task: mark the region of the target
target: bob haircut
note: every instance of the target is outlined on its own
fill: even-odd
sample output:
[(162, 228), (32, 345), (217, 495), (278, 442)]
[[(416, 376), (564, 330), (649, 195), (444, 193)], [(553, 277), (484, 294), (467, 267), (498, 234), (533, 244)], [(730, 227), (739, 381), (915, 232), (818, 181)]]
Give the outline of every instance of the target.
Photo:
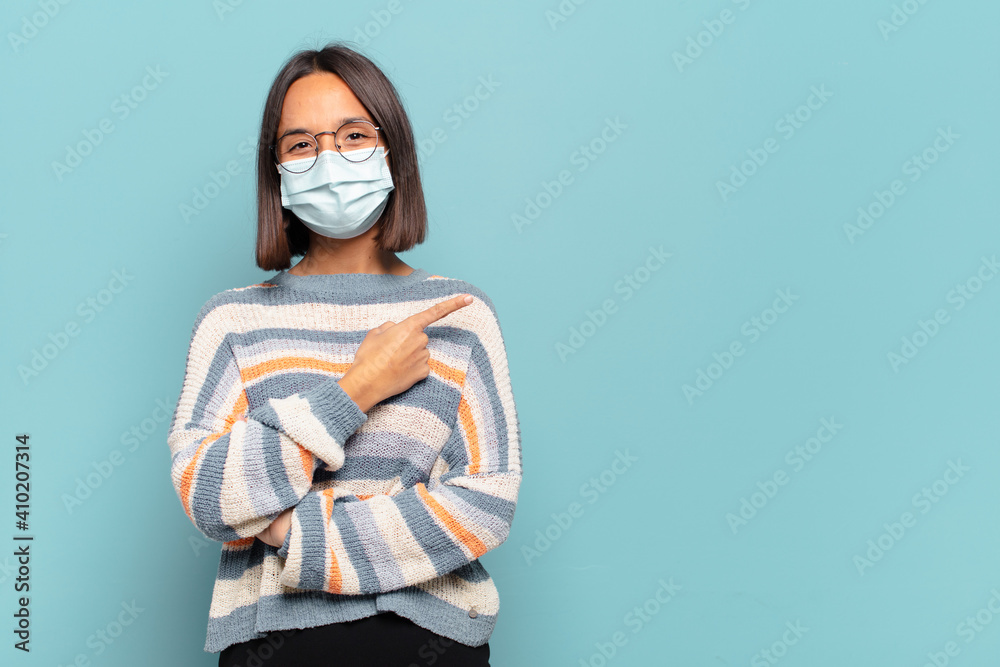
[(256, 263), (263, 270), (283, 270), (290, 267), (292, 257), (305, 254), (309, 246), (309, 231), (293, 213), (280, 204), (280, 178), (270, 146), (276, 142), (282, 106), (288, 88), (298, 79), (315, 72), (330, 72), (340, 77), (354, 93), (372, 117), (392, 155), (390, 170), (394, 188), (389, 194), (385, 208), (376, 224), (379, 228), (374, 239), (379, 250), (394, 252), (406, 251), (425, 240), (427, 216), (412, 127), (394, 86), (377, 66), (365, 56), (339, 43), (330, 43), (320, 50), (303, 50), (296, 53), (287, 61), (274, 80), (265, 102), (257, 151), (257, 202), (258, 220), (256, 250)]

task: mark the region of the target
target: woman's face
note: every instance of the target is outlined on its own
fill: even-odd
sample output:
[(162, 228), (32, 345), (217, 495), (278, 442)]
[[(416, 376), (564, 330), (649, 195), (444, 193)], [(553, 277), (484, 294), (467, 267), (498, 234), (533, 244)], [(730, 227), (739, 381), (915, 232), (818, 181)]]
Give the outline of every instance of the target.
[[(329, 72), (316, 72), (298, 79), (289, 86), (283, 102), (277, 133), (278, 138), (290, 129), (303, 129), (314, 135), (321, 132), (334, 131), (350, 120), (362, 119), (377, 124), (354, 93), (340, 77)], [(330, 133), (318, 137), (319, 151), (337, 150), (334, 136)], [(383, 135), (379, 131), (378, 145), (388, 150)], [(385, 160), (391, 166), (390, 158), (386, 155)]]

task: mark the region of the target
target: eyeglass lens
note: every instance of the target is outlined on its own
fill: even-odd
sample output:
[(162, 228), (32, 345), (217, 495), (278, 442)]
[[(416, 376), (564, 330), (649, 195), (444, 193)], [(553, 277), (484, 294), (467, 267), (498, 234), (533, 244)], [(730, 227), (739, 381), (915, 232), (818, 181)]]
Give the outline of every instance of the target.
[[(346, 123), (335, 131), (335, 146), (345, 159), (354, 162), (361, 162), (368, 159), (375, 151), (378, 141), (378, 132), (373, 124), (362, 121)], [(281, 137), (276, 146), (277, 157), (283, 168), (295, 173), (300, 173), (308, 170), (315, 164), (319, 151), (317, 140), (314, 136), (306, 133), (295, 133)]]

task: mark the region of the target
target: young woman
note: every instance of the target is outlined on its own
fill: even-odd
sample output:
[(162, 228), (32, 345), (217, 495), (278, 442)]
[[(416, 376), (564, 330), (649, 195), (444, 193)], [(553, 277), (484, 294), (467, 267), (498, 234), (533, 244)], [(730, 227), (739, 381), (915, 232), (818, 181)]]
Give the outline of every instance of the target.
[(220, 653), (219, 665), (489, 665), (489, 643), (500, 605), (496, 587), (478, 558), (508, 538), (521, 478), (520, 434), (501, 329), (492, 301), (474, 285), (408, 266), (395, 255), (424, 241), (427, 220), (411, 126), (393, 85), (370, 60), (343, 45), (295, 54), (277, 75), (266, 100), (258, 149), (258, 266), (279, 272), (262, 283), (223, 291), (205, 302), (194, 323), (181, 395), (169, 431), (173, 483), (186, 513), (203, 535), (223, 544), (209, 615), (206, 651)]

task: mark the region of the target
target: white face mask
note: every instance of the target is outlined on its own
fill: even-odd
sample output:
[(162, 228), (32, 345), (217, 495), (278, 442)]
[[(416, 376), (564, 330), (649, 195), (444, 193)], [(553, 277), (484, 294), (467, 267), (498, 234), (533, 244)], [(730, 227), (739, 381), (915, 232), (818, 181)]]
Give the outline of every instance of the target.
[[(361, 162), (351, 162), (336, 151), (322, 151), (316, 159), (315, 165), (306, 172), (296, 174), (279, 167), (281, 182), (280, 188), (282, 205), (293, 213), (310, 229), (323, 236), (342, 239), (358, 236), (371, 228), (384, 210), (388, 196), (394, 187), (383, 147), (378, 146), (372, 156)], [(350, 151), (345, 154), (368, 152), (369, 148), (359, 151)], [(298, 161), (287, 163), (292, 169)]]

